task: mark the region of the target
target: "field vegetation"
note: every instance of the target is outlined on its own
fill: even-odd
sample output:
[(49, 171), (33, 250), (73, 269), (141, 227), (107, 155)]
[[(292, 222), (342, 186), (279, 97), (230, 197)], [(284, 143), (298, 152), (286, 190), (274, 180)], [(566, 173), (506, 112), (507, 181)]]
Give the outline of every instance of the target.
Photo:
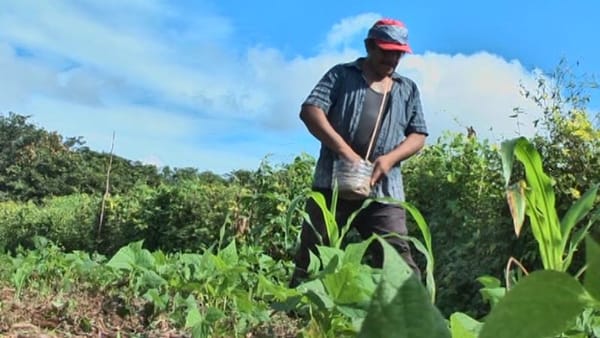
[[(289, 163), (272, 164), (267, 157), (256, 170), (237, 170), (223, 176), (190, 168), (159, 168), (88, 148), (81, 137), (65, 137), (35, 124), (31, 117), (10, 113), (0, 115), (0, 335), (11, 337), (416, 337), (491, 338), (600, 337), (600, 199), (597, 192), (600, 181), (600, 133), (598, 117), (587, 106), (589, 84), (561, 67), (550, 81), (540, 77), (537, 88), (522, 91), (543, 110), (535, 136), (509, 139), (494, 143), (471, 134), (445, 133), (403, 165), (407, 202), (396, 202), (408, 210), (410, 238), (424, 278), (419, 281), (398, 255), (381, 237), (361, 241), (345, 224), (327, 223), (332, 243), (319, 247), (320, 258), (312, 259), (309, 280), (294, 289), (288, 287), (306, 199), (316, 199), (327, 216), (336, 205), (326, 205), (320, 195), (309, 190), (315, 159), (303, 153)], [(365, 264), (365, 250), (371, 241), (382, 241), (386, 262), (380, 270)], [(514, 109), (515, 120), (527, 112)]]

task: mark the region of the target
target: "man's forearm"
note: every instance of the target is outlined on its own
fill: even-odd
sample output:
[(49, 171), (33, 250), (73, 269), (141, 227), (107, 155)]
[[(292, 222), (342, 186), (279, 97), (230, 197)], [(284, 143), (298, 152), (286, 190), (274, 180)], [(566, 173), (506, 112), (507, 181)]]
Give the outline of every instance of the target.
[(392, 151), (387, 154), (395, 165), (408, 158), (416, 153), (423, 148), (425, 143), (426, 135), (418, 133), (411, 133), (406, 137), (404, 141), (394, 148)]
[(327, 147), (336, 153), (350, 161), (356, 161), (360, 159), (360, 156), (354, 152), (354, 151), (331, 125), (323, 111), (318, 107), (310, 105), (304, 105), (300, 113), (300, 117), (307, 127), (311, 134), (324, 144)]

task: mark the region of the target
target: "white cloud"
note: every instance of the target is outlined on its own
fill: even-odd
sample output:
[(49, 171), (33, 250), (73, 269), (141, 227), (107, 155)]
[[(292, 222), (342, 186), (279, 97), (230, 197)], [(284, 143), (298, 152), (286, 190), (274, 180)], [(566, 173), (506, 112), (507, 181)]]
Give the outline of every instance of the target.
[(328, 49), (336, 48), (342, 46), (347, 46), (349, 42), (353, 40), (355, 37), (360, 36), (361, 40), (365, 38), (365, 33), (377, 20), (381, 18), (381, 15), (374, 13), (366, 13), (343, 19), (332, 27), (327, 35), (325, 47)]
[[(429, 52), (422, 55), (409, 56), (400, 63), (398, 71), (414, 79), (420, 87), (424, 109), (432, 134), (437, 136), (444, 130), (464, 131), (470, 125), (482, 136), (494, 140), (511, 137), (519, 134), (528, 135), (533, 134), (533, 120), (539, 116), (540, 111), (533, 101), (524, 98), (520, 93), (520, 83), (530, 89), (535, 89), (535, 71), (526, 70), (517, 60), (507, 61), (498, 56), (483, 52), (470, 55), (446, 55)], [(526, 114), (520, 116), (519, 121), (509, 117), (517, 107), (522, 108)]]
[[(109, 151), (112, 133), (116, 131), (116, 152), (131, 159), (179, 167), (190, 166), (224, 172), (239, 168), (255, 168), (265, 155), (273, 153), (273, 158), (288, 159), (304, 150), (316, 156), (318, 145), (298, 119), (299, 106), (311, 88), (327, 69), (337, 63), (349, 61), (363, 54), (362, 42), (352, 43), (357, 36), (362, 37), (379, 15), (368, 13), (341, 20), (332, 27), (320, 53), (312, 56), (298, 55), (289, 58), (273, 47), (252, 46), (231, 51), (235, 26), (226, 18), (203, 11), (188, 13), (159, 1), (110, 2), (99, 5), (95, 1), (77, 2), (55, 1), (51, 3), (24, 1), (7, 2), (0, 13), (0, 66), (9, 81), (0, 82), (0, 112), (12, 111), (33, 115), (33, 121), (67, 136), (84, 136), (91, 148), (101, 151)], [(516, 61), (509, 61), (484, 52), (471, 55), (446, 55), (431, 53), (412, 55), (401, 61), (399, 71), (414, 79), (420, 86), (427, 119), (433, 136), (445, 129), (462, 130), (471, 124), (481, 135), (493, 125), (493, 136), (513, 131), (516, 125), (508, 117), (516, 105), (534, 111), (519, 95), (519, 82), (531, 83), (533, 75)]]

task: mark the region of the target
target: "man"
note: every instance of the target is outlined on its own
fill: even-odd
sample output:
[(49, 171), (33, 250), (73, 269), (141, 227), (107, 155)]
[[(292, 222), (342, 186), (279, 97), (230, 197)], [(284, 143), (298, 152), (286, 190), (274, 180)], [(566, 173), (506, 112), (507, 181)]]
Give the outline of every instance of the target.
[[(380, 19), (371, 27), (365, 40), (367, 56), (349, 63), (339, 64), (330, 69), (317, 84), (302, 105), (300, 117), (308, 129), (322, 144), (314, 175), (313, 190), (323, 193), (329, 206), (331, 199), (333, 162), (339, 159), (358, 164), (367, 153), (372, 133), (376, 133), (368, 161), (372, 162), (371, 197), (390, 197), (404, 201), (404, 192), (400, 166), (401, 162), (419, 151), (424, 145), (427, 131), (421, 106), (418, 88), (413, 81), (394, 72), (396, 66), (405, 53), (411, 53), (407, 29), (402, 22), (391, 19)], [(375, 202), (359, 213), (353, 224), (363, 238), (367, 238), (374, 233), (381, 235), (392, 233), (406, 235), (405, 210), (397, 206)], [(315, 246), (319, 243), (317, 235), (310, 225), (305, 222), (302, 227), (300, 247), (295, 258), (296, 268), (290, 284), (293, 288), (305, 279), (310, 257), (309, 250), (317, 254)], [(336, 219), (340, 225), (345, 224), (348, 216), (362, 205), (363, 200), (346, 200), (340, 199), (337, 206)], [(325, 226), (321, 211), (314, 201), (308, 199), (306, 209), (314, 227), (327, 242)], [(391, 236), (386, 239), (395, 247), (415, 273), (419, 274), (419, 270), (411, 256), (409, 245), (397, 237)], [(382, 245), (374, 244), (370, 249), (374, 266), (381, 267), (383, 263)], [(382, 112), (379, 120), (380, 107)]]

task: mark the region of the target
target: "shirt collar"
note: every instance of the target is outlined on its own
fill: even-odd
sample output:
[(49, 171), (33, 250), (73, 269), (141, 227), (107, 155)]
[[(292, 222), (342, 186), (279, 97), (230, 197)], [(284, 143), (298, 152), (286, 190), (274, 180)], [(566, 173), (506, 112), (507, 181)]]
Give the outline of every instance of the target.
[[(363, 57), (360, 57), (355, 60), (351, 62), (345, 64), (347, 67), (355, 69), (359, 71), (360, 72), (362, 72), (362, 70), (360, 66), (360, 63), (364, 61), (367, 58)], [(391, 77), (395, 80), (398, 81), (402, 80), (401, 79), (401, 75), (394, 71)]]

